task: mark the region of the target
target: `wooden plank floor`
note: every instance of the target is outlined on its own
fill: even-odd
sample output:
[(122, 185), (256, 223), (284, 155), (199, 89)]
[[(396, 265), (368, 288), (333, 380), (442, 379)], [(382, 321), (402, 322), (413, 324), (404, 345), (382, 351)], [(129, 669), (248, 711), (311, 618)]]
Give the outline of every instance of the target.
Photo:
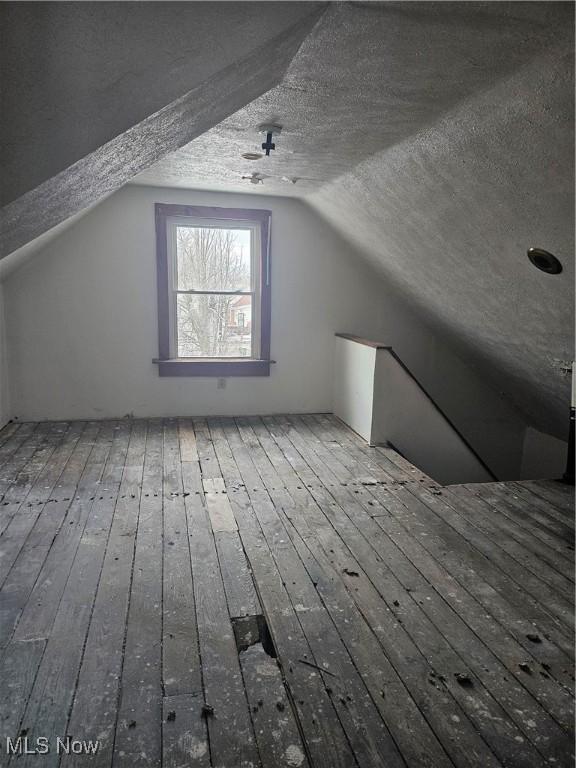
[[(331, 415), (162, 420), (158, 419), (9, 425), (0, 433), (0, 766), (142, 766), (238, 768), (356, 768), (418, 766), (434, 768), (573, 766), (574, 620), (574, 489), (553, 481), (477, 484), (440, 487), (390, 448), (371, 448)], [(18, 753), (9, 755), (7, 737)]]

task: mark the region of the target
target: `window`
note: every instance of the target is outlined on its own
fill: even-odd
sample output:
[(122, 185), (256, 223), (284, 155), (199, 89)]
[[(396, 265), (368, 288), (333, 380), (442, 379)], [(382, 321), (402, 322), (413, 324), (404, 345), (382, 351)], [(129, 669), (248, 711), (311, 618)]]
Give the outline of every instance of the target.
[(159, 341), (159, 372), (161, 376), (189, 375), (194, 376), (269, 376), (270, 357), (270, 257), (269, 250), (270, 212), (261, 210), (229, 209), (156, 204)]

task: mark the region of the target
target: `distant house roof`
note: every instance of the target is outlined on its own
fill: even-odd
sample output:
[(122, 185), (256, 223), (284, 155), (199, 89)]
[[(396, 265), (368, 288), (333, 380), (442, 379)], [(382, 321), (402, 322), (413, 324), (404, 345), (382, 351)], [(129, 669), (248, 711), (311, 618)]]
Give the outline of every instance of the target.
[(251, 305), (252, 297), (249, 295), (242, 295), (235, 298), (232, 302), (232, 308), (235, 309), (245, 306)]

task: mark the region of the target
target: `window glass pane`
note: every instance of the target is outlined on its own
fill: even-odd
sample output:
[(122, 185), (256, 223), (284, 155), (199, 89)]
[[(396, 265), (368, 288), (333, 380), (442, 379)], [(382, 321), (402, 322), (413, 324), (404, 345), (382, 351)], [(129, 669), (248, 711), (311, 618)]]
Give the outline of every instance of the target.
[(177, 278), (179, 290), (192, 290), (251, 291), (250, 271), (251, 267), (251, 245), (250, 230), (201, 227), (176, 226)]
[(252, 357), (252, 299), (251, 295), (177, 294), (177, 311), (178, 357)]

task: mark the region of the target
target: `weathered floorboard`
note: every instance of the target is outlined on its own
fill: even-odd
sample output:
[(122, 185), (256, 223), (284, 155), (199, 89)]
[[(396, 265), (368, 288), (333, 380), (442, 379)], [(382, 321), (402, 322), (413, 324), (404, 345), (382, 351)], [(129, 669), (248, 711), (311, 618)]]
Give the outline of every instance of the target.
[[(322, 414), (265, 417), (152, 419), (91, 422), (13, 423), (0, 432), (0, 765), (94, 768), (421, 768), (569, 768), (574, 762), (574, 596), (574, 489), (552, 480), (441, 487), (390, 447), (370, 447), (333, 416)], [(40, 734), (53, 740), (49, 755), (5, 755), (5, 738), (20, 736), (31, 746)], [(55, 754), (55, 738), (98, 741), (96, 754)]]

